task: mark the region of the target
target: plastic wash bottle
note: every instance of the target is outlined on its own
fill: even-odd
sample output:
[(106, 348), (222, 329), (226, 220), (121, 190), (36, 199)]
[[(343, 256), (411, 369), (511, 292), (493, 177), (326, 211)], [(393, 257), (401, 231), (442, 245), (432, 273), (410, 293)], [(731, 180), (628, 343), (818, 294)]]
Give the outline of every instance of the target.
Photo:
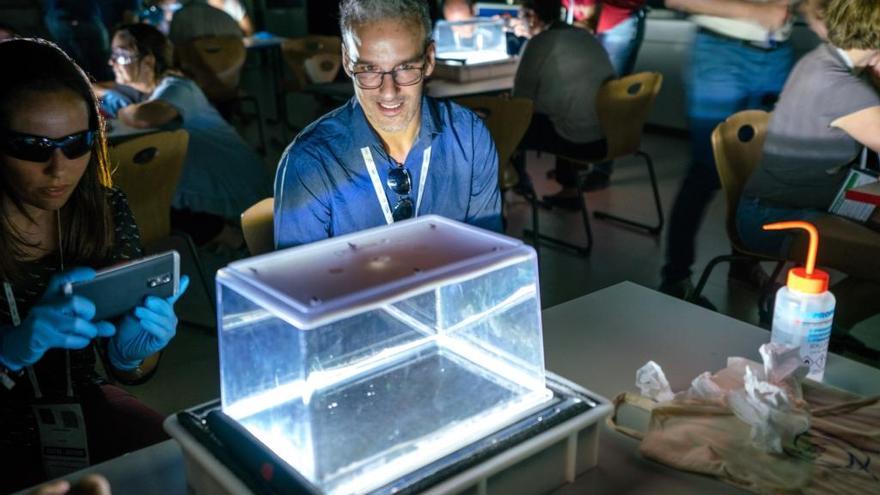
[(800, 348), (800, 355), (805, 365), (809, 366), (808, 378), (819, 382), (823, 378), (836, 301), (834, 296), (828, 291), (829, 277), (827, 273), (815, 268), (819, 239), (818, 231), (812, 224), (802, 221), (791, 221), (765, 225), (763, 230), (805, 229), (809, 234), (809, 244), (805, 266), (792, 268), (788, 274), (786, 286), (779, 289), (776, 296), (772, 327), (771, 342)]

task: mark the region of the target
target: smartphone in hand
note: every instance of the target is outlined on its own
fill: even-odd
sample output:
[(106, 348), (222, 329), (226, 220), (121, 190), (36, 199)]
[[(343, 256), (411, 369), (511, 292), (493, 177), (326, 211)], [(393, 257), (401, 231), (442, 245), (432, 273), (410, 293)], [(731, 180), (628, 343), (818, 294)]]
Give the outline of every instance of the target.
[(94, 322), (116, 318), (143, 304), (144, 298), (150, 295), (165, 298), (174, 295), (179, 289), (180, 267), (180, 256), (175, 250), (166, 252), (123, 263), (97, 272), (96, 277), (90, 281), (68, 283), (62, 288), (65, 295), (77, 295), (89, 299), (96, 307)]

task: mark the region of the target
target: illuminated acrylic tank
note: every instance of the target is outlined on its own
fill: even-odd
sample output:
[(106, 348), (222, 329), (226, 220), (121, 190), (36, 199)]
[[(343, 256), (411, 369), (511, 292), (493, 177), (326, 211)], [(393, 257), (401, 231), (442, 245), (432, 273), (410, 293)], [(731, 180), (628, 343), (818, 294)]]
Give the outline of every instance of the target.
[(552, 397), (545, 383), (536, 257), (533, 249), (507, 237), (432, 215), (236, 262), (217, 274), (222, 410), (326, 493), (361, 493), (379, 487), (522, 418)]
[(506, 36), (504, 30), (504, 21), (499, 19), (478, 19), (454, 22), (439, 20), (435, 24), (434, 35), (437, 59), (456, 60), (469, 65), (508, 59)]

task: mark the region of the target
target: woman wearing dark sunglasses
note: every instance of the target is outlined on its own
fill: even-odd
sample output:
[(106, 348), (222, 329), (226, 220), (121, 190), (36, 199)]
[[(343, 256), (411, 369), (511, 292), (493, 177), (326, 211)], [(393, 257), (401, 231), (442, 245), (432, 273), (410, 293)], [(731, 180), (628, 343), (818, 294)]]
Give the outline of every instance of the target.
[[(96, 371), (96, 350), (106, 371), (118, 381), (133, 383), (147, 379), (155, 368), (159, 352), (174, 335), (177, 321), (172, 304), (178, 295), (168, 300), (150, 298), (130, 314), (114, 322), (93, 322), (94, 304), (86, 298), (65, 296), (61, 289), (65, 282), (93, 279), (95, 269), (142, 255), (137, 229), (123, 194), (111, 186), (104, 132), (94, 96), (84, 73), (56, 46), (41, 40), (18, 39), (0, 42), (0, 67), (14, 68), (0, 76), (0, 282), (4, 288), (0, 293), (0, 451), (4, 456), (0, 492), (8, 492), (63, 473), (62, 464), (75, 468), (113, 457), (165, 438), (161, 428), (162, 417), (119, 388), (108, 384)], [(49, 457), (59, 439), (45, 433), (63, 431), (67, 453), (75, 456)], [(181, 279), (181, 293), (187, 283)]]

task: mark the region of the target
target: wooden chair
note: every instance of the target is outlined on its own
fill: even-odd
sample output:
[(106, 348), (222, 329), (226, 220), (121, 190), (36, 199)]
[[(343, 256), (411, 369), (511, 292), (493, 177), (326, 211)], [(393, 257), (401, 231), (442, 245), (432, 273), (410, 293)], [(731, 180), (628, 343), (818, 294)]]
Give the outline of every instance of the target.
[(274, 198), (270, 197), (258, 202), (243, 212), (241, 216), (241, 221), (244, 238), (249, 251), (253, 255), (257, 255), (269, 252), (274, 249)]
[(292, 93), (308, 93), (314, 95), (325, 108), (338, 103), (338, 99), (328, 96), (320, 91), (321, 86), (334, 82), (342, 66), (342, 39), (337, 36), (310, 35), (304, 37), (285, 40), (281, 46), (282, 57), (293, 78), (285, 81), (283, 87), (285, 105), (281, 105), (282, 117), (286, 126), (291, 129), (296, 129), (290, 122), (286, 110), (286, 97)]
[(767, 256), (749, 251), (740, 240), (736, 225), (736, 213), (741, 195), (747, 181), (760, 162), (770, 114), (761, 110), (745, 110), (732, 115), (714, 129), (711, 138), (715, 162), (726, 202), (725, 228), (729, 239), (737, 254), (722, 255), (711, 260), (703, 271), (689, 300), (695, 300), (699, 298), (713, 270), (719, 263), (741, 261), (772, 261), (777, 263), (770, 280), (770, 286), (763, 288), (760, 307), (763, 321), (765, 312), (770, 310), (764, 304), (769, 290), (784, 266), (787, 259)]
[(341, 67), (342, 61), (341, 50), (342, 42), (339, 36), (323, 36), (315, 35), (285, 40), (282, 45), (282, 56), (293, 77), (285, 83), (285, 91), (290, 92), (304, 91), (309, 85), (332, 82), (336, 77)]
[[(643, 72), (606, 82), (598, 91), (596, 100), (597, 112), (600, 125), (607, 142), (608, 150), (606, 156), (599, 160), (586, 161), (578, 157), (558, 155), (557, 159), (567, 160), (578, 168), (576, 184), (581, 202), (581, 212), (587, 241), (587, 245), (581, 246), (548, 236), (540, 234), (537, 223), (533, 225), (533, 234), (536, 246), (539, 241), (545, 241), (571, 249), (583, 255), (588, 255), (592, 249), (593, 239), (588, 210), (584, 196), (583, 184), (592, 163), (598, 163), (634, 155), (643, 157), (648, 170), (657, 218), (656, 225), (650, 225), (604, 212), (599, 211), (593, 212), (596, 218), (615, 221), (639, 229), (643, 229), (653, 235), (659, 235), (665, 222), (652, 158), (640, 148), (643, 129), (647, 117), (662, 86), (663, 76), (656, 72)], [(533, 201), (533, 208), (537, 207), (537, 201)]]
[(257, 99), (241, 90), (240, 86), (241, 74), (247, 55), (246, 49), (242, 40), (235, 36), (198, 37), (175, 46), (175, 57), (183, 73), (195, 81), (212, 103), (225, 115), (230, 113), (230, 109), (237, 110), (240, 103), (247, 102), (251, 103), (255, 110), (261, 147), (259, 151), (263, 154), (266, 145), (261, 108)]
[(519, 145), (529, 126), (532, 117), (534, 104), (529, 98), (506, 98), (478, 96), (458, 98), (456, 102), (472, 110), (483, 119), (495, 143), (499, 158), (499, 187), (502, 193), (502, 202), (504, 197), (503, 193), (517, 184), (519, 177), (511, 162), (511, 158)]
[[(181, 256), (182, 266), (189, 266), (193, 283), (184, 299), (195, 299), (203, 295), (201, 304), (208, 307), (213, 315), (213, 300), (207, 278), (192, 240), (184, 233), (172, 232), (170, 218), (172, 201), (184, 166), (189, 136), (183, 129), (170, 132), (157, 132), (130, 139), (109, 148), (109, 152), (113, 181), (126, 195), (139, 230), (141, 241), (147, 252), (158, 252), (170, 249), (177, 249)], [(205, 326), (205, 318), (189, 321)], [(207, 321), (213, 321), (212, 315)]]

